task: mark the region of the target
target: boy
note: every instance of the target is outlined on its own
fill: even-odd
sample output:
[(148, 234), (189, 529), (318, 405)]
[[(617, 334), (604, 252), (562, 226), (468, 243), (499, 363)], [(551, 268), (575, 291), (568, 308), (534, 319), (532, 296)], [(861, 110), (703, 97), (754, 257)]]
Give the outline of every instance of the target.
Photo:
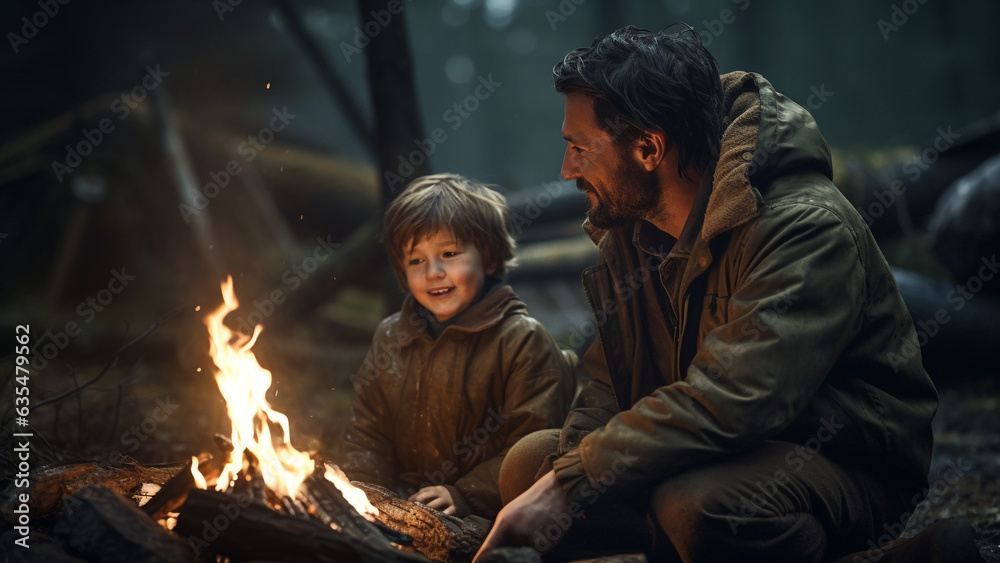
[(376, 330), (371, 349), (356, 379), (352, 419), (345, 432), (342, 467), (351, 479), (380, 485), (445, 513), (463, 517), (471, 514), (492, 520), (501, 507), (498, 480), (500, 465), (507, 451), (520, 438), (536, 430), (561, 427), (575, 391), (575, 354), (561, 349), (543, 327), (527, 314), (527, 309), (503, 280), (515, 246), (509, 231), (510, 215), (502, 194), (455, 174), (436, 174), (415, 179), (384, 213), (384, 238), (398, 279), (409, 292), (400, 311), (383, 320)]

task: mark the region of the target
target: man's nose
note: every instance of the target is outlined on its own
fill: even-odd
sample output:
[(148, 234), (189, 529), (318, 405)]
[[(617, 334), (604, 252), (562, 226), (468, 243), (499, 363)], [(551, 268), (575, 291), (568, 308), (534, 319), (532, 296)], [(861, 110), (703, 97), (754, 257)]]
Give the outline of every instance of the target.
[(561, 175), (565, 180), (573, 180), (580, 177), (581, 175), (582, 168), (580, 164), (580, 157), (569, 147), (567, 147), (562, 164)]

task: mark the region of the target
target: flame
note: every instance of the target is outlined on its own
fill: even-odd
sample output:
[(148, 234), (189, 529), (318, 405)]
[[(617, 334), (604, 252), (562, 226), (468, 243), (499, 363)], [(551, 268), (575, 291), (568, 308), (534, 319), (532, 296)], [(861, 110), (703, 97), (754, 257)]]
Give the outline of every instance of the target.
[(207, 489), (207, 483), (205, 478), (202, 474), (198, 468), (199, 466), (199, 461), (196, 456), (192, 456), (192, 461), (191, 472), (194, 479), (196, 487), (200, 489)]
[[(260, 471), (266, 486), (280, 497), (287, 496), (293, 497), (302, 481), (314, 470), (314, 463), (308, 453), (296, 450), (289, 442), (290, 431), (287, 417), (271, 408), (264, 397), (272, 382), (271, 373), (259, 365), (251, 349), (262, 329), (260, 325), (255, 326), (253, 337), (235, 333), (223, 324), (224, 317), (238, 307), (231, 276), (221, 286), (224, 303), (205, 318), (210, 338), (210, 354), (217, 368), (215, 375), (218, 386), (227, 403), (227, 410), (232, 426), (231, 439), (234, 449), (217, 481), (216, 490), (224, 491), (233, 484), (238, 473), (243, 467), (244, 452), (249, 451), (258, 461)], [(277, 446), (271, 434), (271, 423), (277, 423), (283, 431)]]
[(345, 474), (336, 466), (326, 462), (325, 467), (325, 475), (326, 479), (332, 482), (341, 492), (346, 500), (364, 517), (370, 521), (374, 522), (379, 513), (378, 509), (370, 504), (364, 491), (350, 484)]
[[(231, 275), (221, 285), (224, 304), (204, 318), (210, 336), (210, 354), (216, 366), (215, 376), (219, 388), (227, 403), (227, 410), (232, 425), (231, 440), (234, 450), (217, 480), (216, 489), (223, 492), (234, 484), (238, 474), (244, 467), (245, 452), (251, 453), (258, 461), (258, 466), (266, 486), (278, 496), (295, 498), (299, 486), (315, 469), (315, 464), (308, 452), (300, 452), (291, 445), (289, 422), (285, 415), (271, 408), (264, 397), (272, 382), (271, 373), (259, 365), (251, 349), (263, 328), (259, 325), (255, 326), (253, 335), (249, 337), (232, 331), (223, 324), (223, 318), (238, 307)], [(358, 512), (371, 520), (379, 511), (370, 504), (363, 491), (352, 486), (335, 466), (327, 465), (326, 475), (341, 491)], [(272, 437), (270, 424), (277, 424), (282, 430), (280, 437)], [(196, 459), (192, 464), (192, 473), (200, 477)], [(330, 476), (340, 473), (340, 482)]]

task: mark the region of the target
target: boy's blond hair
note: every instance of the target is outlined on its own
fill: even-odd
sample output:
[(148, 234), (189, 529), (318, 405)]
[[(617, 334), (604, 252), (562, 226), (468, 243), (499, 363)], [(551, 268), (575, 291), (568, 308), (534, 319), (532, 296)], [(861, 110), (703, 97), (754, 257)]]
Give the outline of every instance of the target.
[(515, 242), (511, 234), (511, 217), (504, 196), (484, 185), (457, 174), (443, 173), (418, 177), (389, 205), (384, 216), (384, 239), (396, 274), (403, 288), (408, 287), (405, 269), (406, 259), (415, 244), (422, 238), (443, 229), (451, 232), (461, 243), (474, 245), (482, 257), (485, 270), (495, 266), (494, 276), (504, 278), (508, 266), (513, 266)]

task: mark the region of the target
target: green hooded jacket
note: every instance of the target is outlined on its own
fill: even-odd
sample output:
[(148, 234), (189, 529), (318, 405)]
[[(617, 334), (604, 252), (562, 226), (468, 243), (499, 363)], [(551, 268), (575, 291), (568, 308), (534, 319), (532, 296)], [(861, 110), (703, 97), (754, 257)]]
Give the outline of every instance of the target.
[[(780, 94), (760, 75), (735, 71), (722, 77), (728, 119), (716, 168), (705, 175), (695, 206), (677, 243), (662, 262), (651, 266), (633, 242), (640, 225), (603, 231), (584, 224), (601, 251), (598, 265), (583, 272), (584, 283), (597, 323), (597, 338), (583, 360), (593, 380), (582, 392), (561, 433), (556, 477), (574, 501), (594, 500), (594, 494), (639, 495), (672, 475), (778, 439), (803, 445), (803, 456), (788, 460), (790, 473), (816, 453), (875, 475), (908, 497), (926, 488), (932, 443), (931, 421), (937, 407), (937, 393), (921, 363), (916, 333), (888, 265), (862, 218), (832, 183), (831, 153), (809, 112)], [(645, 316), (662, 315), (673, 329), (672, 341), (650, 342)], [(644, 299), (642, 284), (661, 282), (669, 296), (664, 304)], [(652, 376), (663, 385), (646, 395), (637, 389)], [(669, 354), (674, 361), (654, 361), (655, 354)]]

